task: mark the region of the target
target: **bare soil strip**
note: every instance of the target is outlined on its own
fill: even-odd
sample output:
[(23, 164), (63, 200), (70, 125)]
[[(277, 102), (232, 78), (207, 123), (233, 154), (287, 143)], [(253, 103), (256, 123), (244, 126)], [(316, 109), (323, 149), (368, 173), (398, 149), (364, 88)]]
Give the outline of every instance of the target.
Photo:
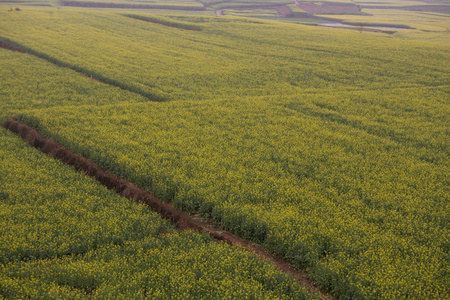
[(84, 7), (107, 8), (115, 8), (138, 9), (156, 9), (175, 10), (198, 11), (203, 11), (207, 9), (205, 7), (185, 6), (181, 6), (159, 5), (131, 4), (117, 3), (92, 2), (76, 1), (69, 1), (61, 0), (61, 6)]
[(9, 50), (16, 51), (22, 53), (27, 53), (26, 51), (5, 41), (0, 40), (0, 48), (8, 49)]
[(148, 192), (140, 188), (128, 180), (121, 178), (105, 170), (98, 165), (83, 157), (70, 151), (66, 148), (52, 140), (43, 136), (40, 132), (19, 122), (16, 118), (11, 118), (4, 121), (2, 126), (20, 136), (32, 146), (53, 157), (96, 179), (106, 187), (131, 200), (144, 203), (157, 212), (165, 219), (170, 221), (180, 230), (191, 230), (208, 233), (216, 240), (243, 247), (247, 250), (255, 253), (261, 258), (271, 262), (284, 272), (289, 274), (294, 278), (301, 282), (311, 292), (319, 294), (323, 299), (333, 299), (332, 295), (326, 292), (321, 291), (307, 278), (305, 274), (291, 268), (288, 263), (278, 258), (246, 240), (237, 237), (230, 233), (214, 227), (209, 223), (205, 221), (200, 221), (177, 209), (173, 205), (163, 202), (155, 196)]

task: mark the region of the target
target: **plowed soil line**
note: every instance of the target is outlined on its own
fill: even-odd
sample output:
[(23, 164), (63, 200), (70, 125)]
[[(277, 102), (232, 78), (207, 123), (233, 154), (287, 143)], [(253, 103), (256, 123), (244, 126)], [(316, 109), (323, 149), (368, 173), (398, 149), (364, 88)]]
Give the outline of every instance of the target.
[(302, 273), (291, 268), (288, 263), (278, 258), (246, 240), (237, 237), (230, 233), (214, 227), (210, 223), (200, 221), (177, 209), (173, 205), (163, 202), (155, 196), (148, 192), (140, 188), (128, 180), (121, 178), (105, 170), (98, 165), (83, 157), (70, 151), (66, 148), (52, 140), (44, 136), (36, 130), (21, 123), (15, 118), (11, 118), (4, 121), (2, 126), (7, 129), (20, 136), (32, 146), (53, 157), (96, 179), (106, 187), (131, 200), (141, 202), (147, 205), (160, 214), (163, 218), (172, 222), (180, 230), (191, 230), (208, 233), (216, 240), (223, 241), (233, 245), (237, 245), (257, 254), (260, 258), (271, 262), (284, 272), (289, 274), (294, 278), (301, 282), (311, 292), (319, 294), (323, 299), (333, 299), (331, 294), (321, 291)]
[(0, 48), (9, 49), (7, 50), (16, 51), (22, 53), (27, 53), (26, 51), (5, 41), (1, 40), (0, 41)]

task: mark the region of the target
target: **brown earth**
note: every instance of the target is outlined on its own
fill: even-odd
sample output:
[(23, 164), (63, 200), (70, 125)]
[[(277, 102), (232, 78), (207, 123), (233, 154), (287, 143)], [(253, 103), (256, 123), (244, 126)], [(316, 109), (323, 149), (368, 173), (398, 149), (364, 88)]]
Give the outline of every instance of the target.
[(8, 42), (0, 40), (0, 48), (8, 49), (9, 50), (16, 51), (22, 53), (27, 53), (27, 52), (19, 47), (15, 46)]
[(83, 157), (71, 151), (52, 140), (43, 136), (40, 132), (19, 122), (16, 118), (11, 118), (4, 121), (2, 126), (20, 136), (32, 146), (53, 157), (96, 179), (106, 187), (131, 200), (144, 203), (157, 212), (165, 219), (170, 221), (180, 230), (192, 230), (200, 232), (205, 232), (211, 235), (214, 239), (226, 242), (232, 245), (238, 245), (251, 252), (253, 252), (263, 259), (271, 262), (281, 270), (289, 274), (294, 278), (301, 282), (311, 292), (319, 294), (323, 299), (333, 299), (331, 294), (321, 291), (307, 278), (306, 274), (291, 268), (290, 264), (280, 259), (259, 247), (244, 239), (237, 237), (230, 233), (214, 227), (210, 222), (200, 221), (177, 209), (169, 203), (165, 203), (152, 194), (140, 188), (128, 180), (119, 177), (105, 170), (98, 165)]
[(197, 1), (199, 2), (205, 6), (205, 7), (209, 7), (213, 5), (216, 5), (225, 3), (229, 3), (231, 1), (227, 0), (225, 1), (221, 1), (211, 2), (207, 3), (200, 0), (201, 1)]

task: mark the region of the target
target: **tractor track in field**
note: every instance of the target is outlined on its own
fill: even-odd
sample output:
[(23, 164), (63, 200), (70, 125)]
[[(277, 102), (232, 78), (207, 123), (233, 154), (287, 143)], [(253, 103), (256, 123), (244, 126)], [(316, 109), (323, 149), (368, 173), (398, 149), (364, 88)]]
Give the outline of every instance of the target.
[(98, 82), (119, 88), (126, 91), (138, 94), (144, 97), (149, 101), (153, 101), (156, 102), (161, 101), (165, 101), (165, 99), (156, 99), (148, 93), (143, 91), (136, 91), (131, 87), (121, 83), (117, 81), (106, 78), (101, 78), (101, 76), (97, 76), (92, 74), (88, 71), (81, 70), (71, 65), (50, 57), (44, 54), (29, 50), (15, 43), (10, 42), (0, 36), (0, 48), (18, 52), (25, 54), (31, 55), (54, 65), (61, 68), (67, 68), (76, 72), (82, 75)]
[(5, 42), (7, 41), (0, 40), (0, 48), (3, 48), (8, 50), (15, 51), (22, 53), (24, 53), (28, 54), (28, 52), (27, 52), (21, 48), (11, 44), (12, 43)]
[(310, 292), (318, 294), (322, 299), (334, 299), (332, 295), (327, 292), (319, 290), (309, 279), (306, 274), (291, 268), (290, 264), (250, 242), (221, 229), (215, 227), (208, 221), (197, 219), (180, 210), (175, 208), (172, 204), (163, 202), (152, 194), (140, 188), (128, 180), (121, 178), (106, 170), (86, 158), (79, 155), (50, 139), (46, 137), (36, 130), (19, 122), (17, 118), (8, 118), (2, 124), (3, 127), (18, 135), (32, 146), (57, 159), (94, 178), (106, 187), (133, 201), (142, 202), (158, 213), (165, 219), (173, 223), (178, 230), (190, 230), (207, 233), (216, 240), (225, 242), (231, 245), (239, 246), (258, 255), (261, 259), (272, 262), (277, 268), (295, 278), (307, 288)]

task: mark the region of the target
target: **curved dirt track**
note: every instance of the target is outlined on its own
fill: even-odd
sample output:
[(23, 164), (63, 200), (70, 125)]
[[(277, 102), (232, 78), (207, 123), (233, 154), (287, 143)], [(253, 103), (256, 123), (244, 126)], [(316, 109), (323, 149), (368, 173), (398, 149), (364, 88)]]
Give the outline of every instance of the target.
[(261, 258), (271, 262), (284, 272), (289, 274), (294, 278), (301, 282), (311, 292), (319, 294), (323, 299), (333, 299), (331, 294), (321, 291), (302, 273), (291, 268), (288, 263), (263, 250), (263, 249), (243, 239), (237, 237), (230, 233), (214, 227), (210, 223), (200, 221), (177, 209), (173, 205), (163, 202), (155, 196), (148, 192), (140, 188), (128, 180), (121, 178), (105, 170), (98, 165), (83, 157), (71, 151), (52, 140), (43, 136), (40, 132), (19, 122), (16, 118), (11, 118), (3, 121), (2, 126), (18, 135), (32, 146), (53, 157), (96, 179), (106, 187), (131, 200), (141, 202), (147, 205), (157, 212), (165, 219), (170, 221), (180, 230), (192, 230), (200, 232), (205, 232), (211, 235), (214, 239), (226, 242), (232, 245), (238, 245), (256, 254)]

